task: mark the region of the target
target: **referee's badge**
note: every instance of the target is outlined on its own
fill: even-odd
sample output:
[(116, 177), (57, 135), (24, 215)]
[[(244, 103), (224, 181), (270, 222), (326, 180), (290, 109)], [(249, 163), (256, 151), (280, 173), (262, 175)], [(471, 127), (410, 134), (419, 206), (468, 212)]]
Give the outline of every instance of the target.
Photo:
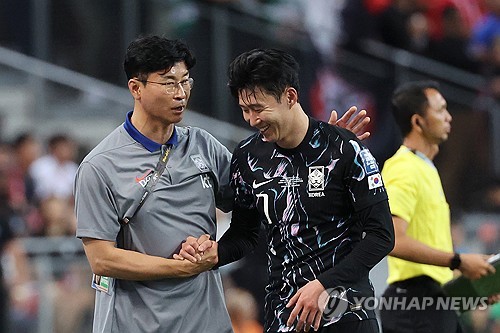
[(190, 155), (190, 157), (195, 164), (198, 169), (202, 172), (209, 172), (210, 170), (209, 168), (202, 158), (199, 154), (195, 155)]

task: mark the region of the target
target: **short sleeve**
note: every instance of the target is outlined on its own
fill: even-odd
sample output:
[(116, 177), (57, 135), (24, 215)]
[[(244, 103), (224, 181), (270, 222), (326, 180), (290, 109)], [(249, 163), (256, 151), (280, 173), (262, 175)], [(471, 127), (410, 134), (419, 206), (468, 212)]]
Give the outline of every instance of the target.
[(120, 229), (119, 219), (111, 189), (107, 183), (105, 178), (90, 162), (83, 162), (80, 166), (78, 170), (75, 182), (75, 211), (77, 219), (77, 226), (76, 237), (81, 238), (86, 237), (106, 240), (115, 241)]

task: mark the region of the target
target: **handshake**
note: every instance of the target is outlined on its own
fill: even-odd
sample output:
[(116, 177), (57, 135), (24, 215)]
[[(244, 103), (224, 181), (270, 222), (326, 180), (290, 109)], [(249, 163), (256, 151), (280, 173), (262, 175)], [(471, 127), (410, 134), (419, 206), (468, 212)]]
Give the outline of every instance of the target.
[(173, 259), (180, 260), (187, 260), (193, 264), (196, 264), (196, 274), (213, 268), (218, 262), (218, 243), (215, 241), (210, 239), (210, 235), (205, 234), (197, 238), (190, 236), (182, 243), (179, 253), (173, 255)]

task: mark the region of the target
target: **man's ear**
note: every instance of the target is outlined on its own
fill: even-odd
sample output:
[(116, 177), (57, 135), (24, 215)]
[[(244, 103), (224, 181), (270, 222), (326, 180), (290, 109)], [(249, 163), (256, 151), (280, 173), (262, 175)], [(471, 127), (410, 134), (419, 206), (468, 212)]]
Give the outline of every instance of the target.
[(295, 88), (289, 87), (286, 91), (286, 100), (287, 104), (291, 106), (297, 102), (298, 100), (298, 94)]
[(424, 130), (424, 126), (421, 119), (420, 120), (421, 116), (417, 114), (414, 114), (411, 118), (412, 127), (419, 129), (422, 131)]
[(129, 90), (132, 95), (134, 99), (140, 99), (142, 86), (141, 85), (138, 81), (134, 79), (130, 79), (128, 82), (128, 86)]

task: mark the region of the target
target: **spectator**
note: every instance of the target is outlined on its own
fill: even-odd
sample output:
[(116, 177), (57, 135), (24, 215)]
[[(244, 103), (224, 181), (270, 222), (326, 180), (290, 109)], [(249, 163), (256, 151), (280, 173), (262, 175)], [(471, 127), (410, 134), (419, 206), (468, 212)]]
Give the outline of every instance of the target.
[(459, 68), (473, 72), (478, 71), (479, 63), (472, 58), (468, 50), (469, 36), (469, 31), (459, 11), (456, 7), (450, 5), (443, 10), (442, 15), (442, 35), (439, 37), (431, 38), (427, 54), (431, 57), (437, 60)]
[(21, 133), (14, 141), (12, 146), (14, 157), (13, 162), (10, 167), (10, 176), (8, 180), (9, 194), (9, 199), (11, 207), (15, 210), (19, 218), (13, 226), (14, 232), (18, 235), (28, 235), (36, 233), (35, 231), (41, 228), (40, 218), (35, 203), (33, 179), (29, 173), (30, 166), (40, 157), (41, 151), (40, 145), (34, 136), (29, 133)]
[(226, 304), (231, 321), (234, 333), (263, 333), (263, 328), (257, 319), (258, 315), (257, 304), (251, 293), (243, 289), (234, 287), (225, 290), (225, 298)]
[(48, 154), (34, 161), (29, 170), (30, 175), (33, 179), (35, 190), (35, 196), (38, 202), (51, 197), (55, 197), (72, 201), (73, 186), (74, 180), (78, 166), (74, 161), (77, 151), (76, 146), (72, 139), (68, 136), (63, 134), (56, 134), (49, 139), (48, 144)]

